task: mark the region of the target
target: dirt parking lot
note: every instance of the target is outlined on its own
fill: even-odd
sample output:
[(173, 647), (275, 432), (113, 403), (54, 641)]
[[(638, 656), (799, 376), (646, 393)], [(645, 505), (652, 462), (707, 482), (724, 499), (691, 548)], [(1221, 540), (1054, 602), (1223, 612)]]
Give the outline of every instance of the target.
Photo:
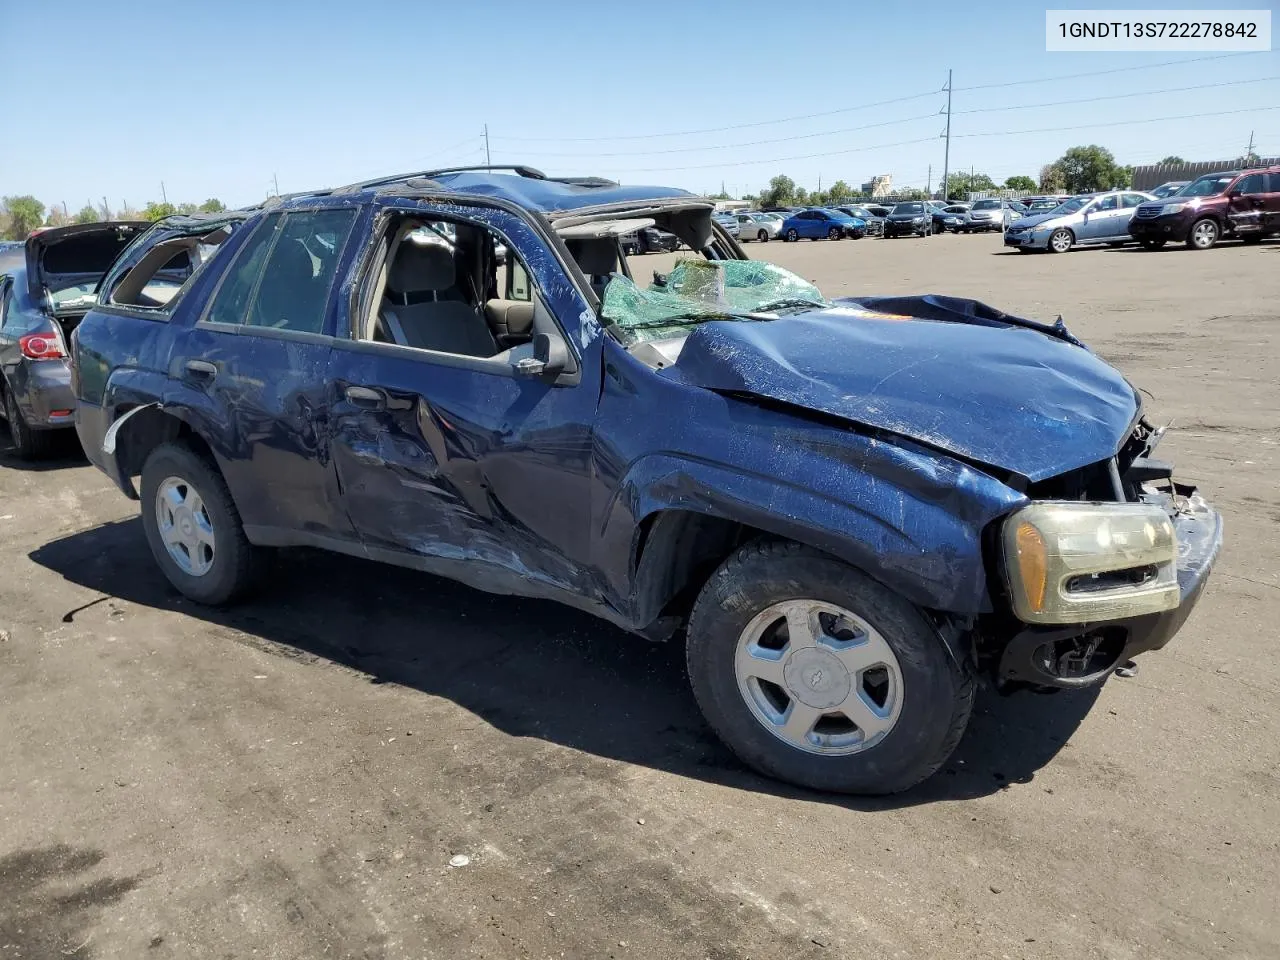
[[(1228, 543), (1202, 605), (1174, 644), (1093, 695), (982, 697), (960, 751), (939, 775), (909, 795), (872, 801), (809, 794), (754, 777), (711, 738), (686, 690), (680, 649), (632, 638), (588, 617), (547, 603), (493, 597), (414, 573), (331, 556), (292, 552), (278, 558), (261, 599), (230, 612), (196, 608), (167, 587), (145, 547), (136, 508), (68, 447), (64, 458), (29, 468), (0, 453), (0, 960), (12, 958), (756, 958), (1274, 958), (1280, 955), (1280, 656), (1280, 243), (1190, 251), (1088, 250), (1061, 256), (1004, 254), (997, 236), (750, 245), (748, 250), (815, 279), (828, 294), (938, 292), (972, 296), (1040, 320), (1057, 316), (1147, 391), (1152, 419), (1176, 421), (1160, 451), (1225, 512)], [(671, 262), (653, 255), (632, 261), (638, 274)]]

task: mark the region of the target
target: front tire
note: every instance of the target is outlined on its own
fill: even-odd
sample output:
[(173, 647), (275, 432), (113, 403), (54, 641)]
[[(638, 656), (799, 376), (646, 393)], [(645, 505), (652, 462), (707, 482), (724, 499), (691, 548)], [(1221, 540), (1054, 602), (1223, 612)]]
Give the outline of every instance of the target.
[(1061, 228), (1053, 232), (1048, 241), (1047, 248), (1051, 253), (1065, 253), (1069, 251), (1074, 244), (1075, 239), (1071, 231), (1064, 228)]
[(52, 438), (48, 432), (33, 430), (27, 422), (18, 405), (16, 399), (6, 385), (0, 383), (0, 391), (3, 395), (6, 422), (16, 457), (25, 461), (37, 460), (47, 456), (50, 451)]
[(148, 457), (143, 468), (141, 482), (142, 521), (146, 538), (156, 561), (173, 586), (190, 599), (203, 604), (222, 605), (243, 597), (257, 581), (260, 553), (247, 541), (237, 508), (222, 477), (214, 464), (183, 442), (159, 445)]
[(1220, 236), (1220, 232), (1217, 222), (1210, 218), (1202, 218), (1193, 224), (1188, 234), (1186, 244), (1190, 249), (1199, 250), (1207, 250), (1216, 245)]
[(906, 790), (936, 772), (958, 745), (971, 711), (975, 687), (972, 671), (953, 662), (934, 626), (914, 605), (869, 577), (826, 555), (794, 543), (757, 541), (742, 547), (713, 574), (697, 600), (688, 628), (687, 667), (695, 696), (711, 728), (745, 763), (764, 774), (815, 790), (884, 795)]
[(835, 227), (831, 227), (828, 232), (828, 239), (834, 241), (840, 240), (842, 237), (842, 233), (840, 229)]
[(1163, 239), (1144, 239), (1139, 241), (1144, 249), (1150, 251), (1156, 251), (1160, 250), (1166, 245), (1166, 241)]

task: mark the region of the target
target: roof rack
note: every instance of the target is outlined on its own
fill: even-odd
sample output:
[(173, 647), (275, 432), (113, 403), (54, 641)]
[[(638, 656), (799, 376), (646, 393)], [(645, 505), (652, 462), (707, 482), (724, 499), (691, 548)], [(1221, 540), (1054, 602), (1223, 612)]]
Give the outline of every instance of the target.
[(361, 192), (378, 187), (415, 179), (431, 179), (439, 175), (476, 171), (511, 170), (523, 177), (542, 180), (548, 179), (545, 174), (534, 168), (522, 165), (514, 165), (494, 164), (451, 167), (405, 173), (356, 182), (333, 189), (330, 193), (336, 195), (346, 195)]

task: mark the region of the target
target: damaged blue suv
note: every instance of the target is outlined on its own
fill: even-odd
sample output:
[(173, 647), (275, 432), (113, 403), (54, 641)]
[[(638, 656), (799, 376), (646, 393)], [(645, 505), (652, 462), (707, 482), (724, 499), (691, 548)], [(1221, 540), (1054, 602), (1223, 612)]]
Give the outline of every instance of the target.
[[(774, 265), (751, 261), (714, 220), (712, 202), (679, 190), (550, 177), (518, 167), (429, 171), (290, 197), (248, 211), (163, 220), (121, 253), (72, 339), (77, 428), (90, 459), (141, 505), (144, 532), (160, 569), (180, 592), (201, 603), (228, 604), (260, 584), (259, 563), (269, 547), (312, 546), (429, 571), (490, 592), (557, 599), (652, 639), (686, 637), (689, 680), (710, 725), (744, 761), (764, 773), (816, 789), (865, 793), (900, 792), (934, 773), (960, 740), (981, 677), (1006, 690), (1100, 685), (1119, 662), (1167, 644), (1198, 600), (1221, 542), (1220, 517), (1152, 453), (1162, 433), (1144, 419), (1139, 392), (1065, 330), (943, 296), (826, 299), (812, 284)], [(633, 279), (619, 239), (649, 227), (671, 232), (694, 253), (648, 284)], [(179, 258), (190, 274), (159, 302), (151, 279)]]

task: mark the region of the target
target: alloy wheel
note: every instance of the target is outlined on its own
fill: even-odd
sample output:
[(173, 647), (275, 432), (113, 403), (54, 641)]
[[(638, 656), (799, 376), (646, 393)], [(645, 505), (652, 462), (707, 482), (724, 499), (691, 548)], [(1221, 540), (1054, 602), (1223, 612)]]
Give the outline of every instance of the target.
[(194, 577), (204, 576), (212, 568), (215, 554), (215, 532), (209, 513), (199, 492), (187, 480), (177, 477), (168, 477), (157, 488), (155, 503), (158, 531), (170, 557), (184, 573)]
[(902, 673), (895, 653), (879, 632), (862, 618), (839, 606), (806, 598), (775, 603), (753, 618), (740, 635), (735, 656), (735, 672), (739, 690), (755, 719), (768, 731), (791, 746), (810, 753), (832, 756), (850, 756), (873, 746), (892, 730), (901, 711), (904, 693)]

